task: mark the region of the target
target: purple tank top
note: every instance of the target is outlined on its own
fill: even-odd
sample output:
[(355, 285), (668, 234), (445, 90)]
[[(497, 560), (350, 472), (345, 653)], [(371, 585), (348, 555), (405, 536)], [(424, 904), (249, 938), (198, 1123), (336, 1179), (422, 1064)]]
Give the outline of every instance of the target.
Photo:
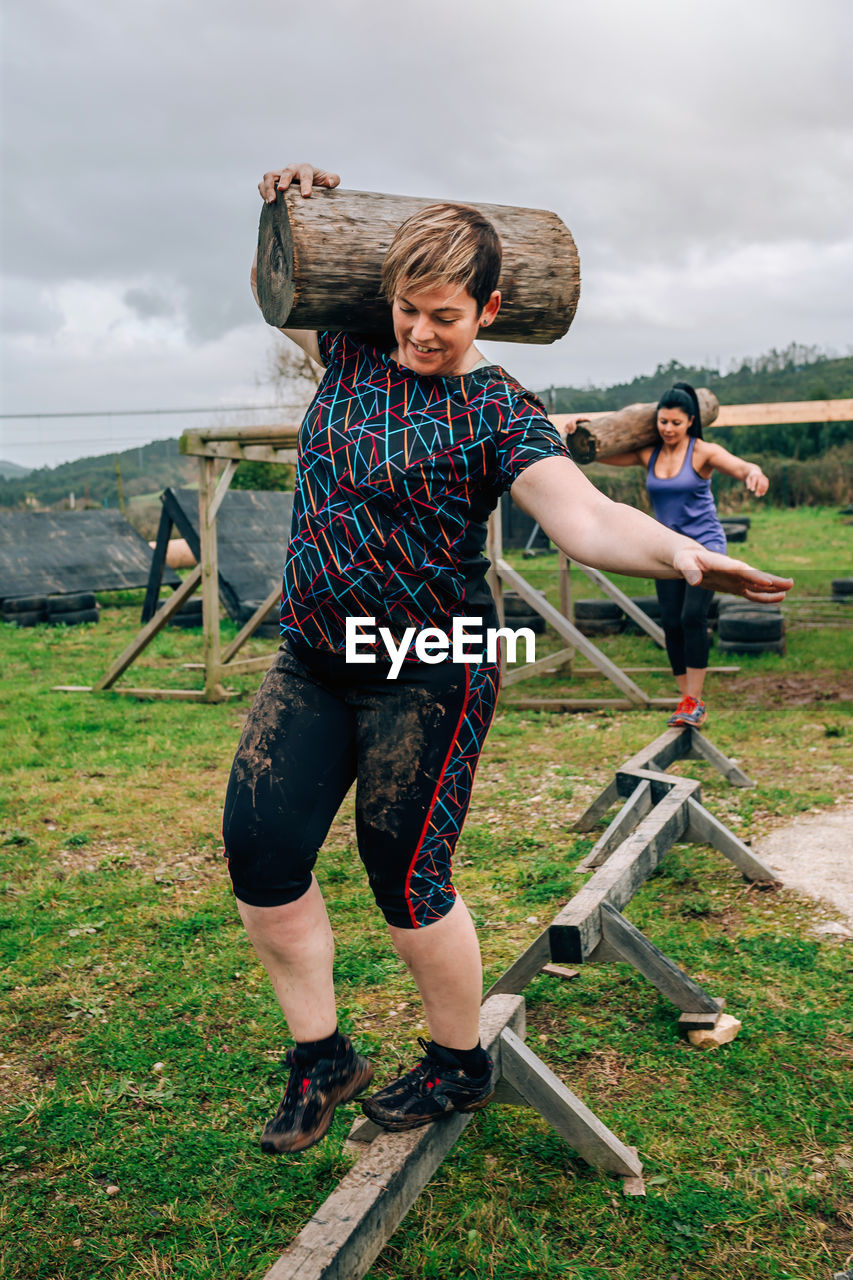
[(653, 451), (648, 467), (646, 484), (655, 517), (663, 524), (677, 532), (692, 538), (710, 550), (726, 552), (725, 534), (717, 514), (711, 491), (710, 479), (700, 477), (692, 466), (695, 438), (691, 436), (683, 464), (678, 474), (670, 478), (658, 478), (653, 471), (660, 451), (660, 445)]

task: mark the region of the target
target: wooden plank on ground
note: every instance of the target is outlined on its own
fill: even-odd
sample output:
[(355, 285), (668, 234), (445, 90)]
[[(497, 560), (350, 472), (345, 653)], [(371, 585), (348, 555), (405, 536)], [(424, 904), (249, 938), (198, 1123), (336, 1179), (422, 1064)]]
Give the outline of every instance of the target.
[(718, 770), (732, 785), (744, 787), (751, 787), (756, 784), (730, 759), (695, 728), (690, 729), (690, 741), (691, 747), (688, 758), (697, 758), (704, 759), (715, 766)]

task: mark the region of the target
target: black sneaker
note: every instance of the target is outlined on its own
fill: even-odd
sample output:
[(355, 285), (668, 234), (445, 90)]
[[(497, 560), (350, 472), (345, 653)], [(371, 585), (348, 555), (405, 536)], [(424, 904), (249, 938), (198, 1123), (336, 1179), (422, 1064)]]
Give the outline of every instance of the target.
[(488, 1057), (486, 1071), (479, 1078), (468, 1075), (453, 1056), (433, 1043), (418, 1039), (426, 1054), (416, 1067), (361, 1103), (362, 1110), (375, 1123), (390, 1131), (401, 1131), (424, 1126), (455, 1111), (466, 1112), (478, 1110), (486, 1106), (495, 1091), (493, 1062)]
[(260, 1144), (263, 1151), (270, 1154), (305, 1150), (321, 1140), (329, 1129), (336, 1106), (353, 1098), (370, 1084), (374, 1070), (369, 1061), (358, 1054), (347, 1037), (342, 1035), (335, 1058), (325, 1058), (307, 1064), (297, 1049), (288, 1050), (286, 1058), (290, 1073), (286, 1092), (275, 1116), (265, 1125)]

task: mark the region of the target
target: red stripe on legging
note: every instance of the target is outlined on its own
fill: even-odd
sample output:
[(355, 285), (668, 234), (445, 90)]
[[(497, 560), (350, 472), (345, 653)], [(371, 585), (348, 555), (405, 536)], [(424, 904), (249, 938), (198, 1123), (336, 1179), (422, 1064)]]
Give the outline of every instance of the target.
[(410, 897), (410, 881), (429, 826), (434, 808), (462, 725), (466, 716), (471, 684), (470, 677), (470, 666), (465, 663), (466, 686), (462, 709), (432, 798), (419, 841), (412, 859), (407, 875), (405, 885), (405, 898), (414, 929), (420, 927), (414, 913)]

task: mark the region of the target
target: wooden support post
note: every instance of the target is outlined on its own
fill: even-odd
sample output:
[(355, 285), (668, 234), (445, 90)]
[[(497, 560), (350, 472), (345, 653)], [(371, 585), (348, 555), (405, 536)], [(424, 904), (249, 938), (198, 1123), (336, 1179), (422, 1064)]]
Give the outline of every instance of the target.
[(266, 617), (270, 610), (281, 597), (281, 587), (277, 584), (247, 621), (233, 641), (226, 648), (222, 655), (222, 662), (223, 666), (231, 663), (235, 655), (256, 630)]
[(217, 463), (215, 459), (204, 457), (199, 459), (199, 523), (202, 575), (203, 646), (205, 670), (204, 692), (206, 701), (215, 702), (223, 700), (225, 691), (221, 683), (218, 552), (215, 516), (224, 491), (215, 488)]
[(648, 779), (640, 781), (621, 809), (593, 848), (576, 867), (576, 871), (586, 871), (602, 865), (615, 849), (650, 811), (653, 803), (652, 789)]
[(698, 843), (709, 844), (723, 854), (741, 871), (746, 878), (756, 882), (777, 883), (777, 877), (771, 868), (754, 855), (751, 850), (695, 799), (691, 798), (688, 803), (688, 822), (685, 839)]
[(141, 617), (141, 623), (146, 624), (156, 611), (168, 549), (168, 545), (173, 522), (165, 504), (161, 509), (157, 535)]
[(617, 910), (626, 905), (659, 863), (672, 844), (682, 837), (688, 825), (688, 800), (698, 787), (698, 783), (679, 779), (648, 815), (561, 911), (549, 927), (551, 960), (571, 964), (588, 961), (602, 937), (601, 904), (609, 901)]
[(510, 1028), (501, 1033), (501, 1078), (525, 1104), (537, 1110), (546, 1120), (591, 1167), (630, 1177), (641, 1177), (642, 1165), (633, 1149), (626, 1147), (559, 1079), (524, 1043)]
[(573, 652), (572, 648), (564, 648), (552, 654), (502, 674), (501, 685), (503, 689), (530, 677), (550, 673), (567, 663), (571, 666)]
[(756, 784), (715, 746), (695, 728), (690, 728), (690, 745), (689, 758), (704, 759), (715, 766), (718, 770), (732, 785), (744, 787), (751, 787)]
[(649, 706), (648, 696), (570, 622), (537, 592), (504, 559), (498, 559), (496, 566), (499, 577), (525, 600), (570, 644), (577, 649), (625, 694), (630, 701), (640, 706)]
[(669, 1000), (685, 1013), (718, 1014), (722, 1009), (722, 1004), (691, 979), (606, 900), (600, 906), (602, 938), (608, 950), (608, 956), (630, 964), (642, 974)]
[(607, 596), (619, 604), (625, 614), (635, 622), (663, 649), (665, 643), (663, 629), (654, 621), (602, 572), (594, 568), (576, 562), (578, 567), (588, 578), (602, 589)]
[(615, 777), (608, 783), (600, 794), (588, 807), (572, 826), (571, 830), (581, 832), (592, 831), (600, 819), (612, 806), (619, 797), (619, 793)]
[(137, 635), (131, 643), (111, 665), (101, 679), (93, 686), (95, 691), (107, 690), (112, 687), (120, 676), (133, 662), (197, 588), (201, 580), (201, 567), (197, 566)]

